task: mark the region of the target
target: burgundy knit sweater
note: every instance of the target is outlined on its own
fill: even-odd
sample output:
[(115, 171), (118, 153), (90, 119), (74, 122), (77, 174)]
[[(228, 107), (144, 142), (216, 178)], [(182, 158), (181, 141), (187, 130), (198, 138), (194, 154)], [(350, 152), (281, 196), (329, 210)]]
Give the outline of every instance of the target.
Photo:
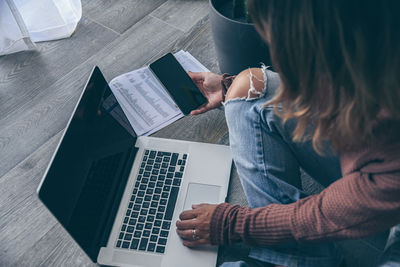
[[(212, 244), (229, 244), (240, 241), (253, 245), (270, 245), (288, 242), (313, 242), (364, 237), (382, 231), (400, 223), (400, 136), (399, 131), (393, 131), (382, 128), (376, 142), (361, 150), (354, 152), (341, 153), (340, 158), (343, 177), (332, 184), (319, 194), (310, 196), (291, 204), (271, 204), (265, 207), (253, 209), (225, 203), (218, 205), (212, 216), (210, 237)], [(399, 128), (398, 124), (393, 128)]]

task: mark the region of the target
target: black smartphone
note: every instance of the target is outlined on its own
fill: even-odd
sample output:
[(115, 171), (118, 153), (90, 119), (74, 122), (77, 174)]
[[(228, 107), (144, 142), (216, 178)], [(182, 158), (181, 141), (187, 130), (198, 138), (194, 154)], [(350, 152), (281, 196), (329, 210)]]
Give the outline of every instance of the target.
[(150, 68), (169, 93), (175, 102), (182, 112), (186, 115), (190, 113), (191, 111), (196, 109), (208, 101), (203, 95), (187, 73), (176, 59), (171, 53), (169, 53), (154, 62), (150, 64)]

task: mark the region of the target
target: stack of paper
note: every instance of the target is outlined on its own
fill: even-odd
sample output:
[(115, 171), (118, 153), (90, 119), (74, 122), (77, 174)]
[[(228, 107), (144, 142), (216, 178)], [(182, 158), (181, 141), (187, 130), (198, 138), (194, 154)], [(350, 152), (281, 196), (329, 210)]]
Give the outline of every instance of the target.
[[(148, 67), (143, 68), (123, 74), (113, 79), (110, 83), (110, 87), (116, 98), (137, 135), (149, 135), (157, 131), (184, 116), (167, 92)], [(208, 72), (209, 70), (205, 67), (187, 51), (182, 50), (174, 54), (178, 61), (186, 71), (199, 72)]]

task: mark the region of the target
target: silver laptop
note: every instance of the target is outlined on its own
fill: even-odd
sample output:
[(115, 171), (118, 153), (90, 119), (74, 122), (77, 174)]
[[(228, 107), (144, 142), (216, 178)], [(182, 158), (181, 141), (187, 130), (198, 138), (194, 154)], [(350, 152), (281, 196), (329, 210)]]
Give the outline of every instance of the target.
[(110, 89), (99, 68), (95, 66), (93, 70), (47, 170), (38, 188), (38, 195), (40, 199), (89, 257), (94, 262), (106, 265), (127, 266), (215, 266), (217, 257), (217, 247), (208, 247), (190, 249), (182, 245), (175, 226), (176, 221), (183, 210), (191, 209), (191, 204), (223, 202), (226, 197), (232, 161), (229, 147), (220, 145), (147, 137), (137, 137)]

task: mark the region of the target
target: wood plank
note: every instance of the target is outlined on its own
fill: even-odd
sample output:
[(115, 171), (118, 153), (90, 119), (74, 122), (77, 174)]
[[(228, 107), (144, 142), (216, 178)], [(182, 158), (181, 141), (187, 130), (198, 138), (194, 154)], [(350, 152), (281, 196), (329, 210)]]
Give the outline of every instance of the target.
[(180, 0), (168, 0), (168, 1), (155, 10), (151, 15), (164, 21), (169, 24), (185, 32), (187, 32), (201, 20), (208, 15), (208, 0), (188, 0), (184, 1)]
[(177, 51), (181, 49), (188, 51), (212, 72), (216, 73), (220, 73), (213, 40), (208, 16), (206, 16), (193, 27), (190, 33), (176, 43), (173, 50)]
[(164, 3), (167, 0), (115, 0), (111, 1), (107, 0), (88, 0), (82, 1), (83, 9), (83, 13), (89, 18), (121, 34), (154, 10)]
[(0, 240), (0, 266), (9, 266), (28, 249), (35, 245), (35, 243), (55, 225), (56, 221), (38, 200), (35, 193), (42, 176), (60, 137), (61, 132), (52, 138), (44, 145), (7, 174), (0, 179)]
[(4, 119), (13, 114), (27, 103), (32, 98), (39, 94), (43, 89), (49, 86), (93, 55), (107, 44), (114, 40), (119, 35), (103, 27), (98, 24), (83, 18), (79, 24), (74, 34), (69, 38), (56, 41), (39, 43), (37, 51), (17, 53), (1, 57), (0, 64), (0, 125), (4, 125)]
[(0, 156), (0, 177), (35, 150), (57, 132), (64, 128), (75, 105), (77, 98), (82, 90), (90, 71), (94, 65), (99, 65), (107, 78), (111, 78), (128, 71), (139, 68), (156, 57), (170, 50), (174, 42), (181, 37), (183, 33), (157, 19), (151, 17), (147, 17), (129, 30), (91, 58), (47, 88), (43, 88), (37, 95), (31, 97), (28, 102), (13, 113), (1, 121), (2, 125), (0, 129), (0, 148), (2, 152)]

